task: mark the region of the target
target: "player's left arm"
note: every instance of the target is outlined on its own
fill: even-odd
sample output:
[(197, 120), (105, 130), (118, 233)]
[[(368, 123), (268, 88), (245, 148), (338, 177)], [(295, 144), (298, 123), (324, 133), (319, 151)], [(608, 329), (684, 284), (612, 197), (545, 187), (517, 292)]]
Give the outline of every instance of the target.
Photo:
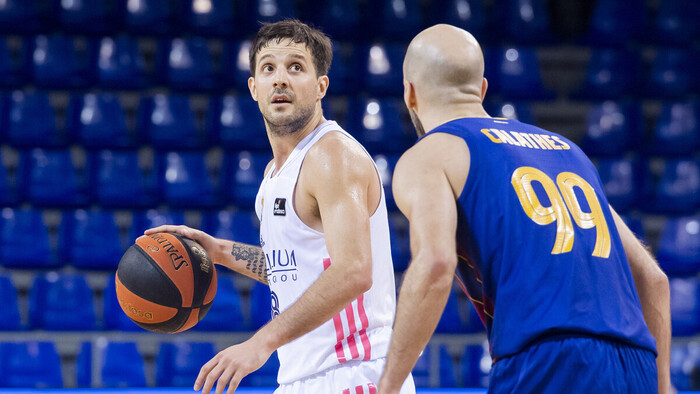
[(642, 307), (644, 318), (651, 333), (655, 337), (657, 348), (657, 364), (659, 392), (666, 393), (672, 390), (670, 379), (670, 354), (671, 332), (670, 303), (670, 293), (668, 279), (648, 250), (631, 231), (615, 211), (610, 207), (617, 228), (620, 235), (625, 252), (628, 259)]
[(261, 367), (277, 348), (302, 336), (329, 320), (372, 286), (372, 268), (368, 197), (371, 182), (379, 182), (378, 175), (368, 155), (358, 146), (349, 146), (346, 137), (329, 136), (320, 140), (306, 155), (302, 170), (304, 178), (310, 180), (304, 191), (317, 202), (327, 248), (332, 262), (330, 266), (301, 296), (297, 301), (253, 335), (248, 341), (228, 348), (218, 354), (202, 368), (195, 384), (195, 390), (203, 387), (207, 393), (218, 379), (217, 394), (219, 385), (226, 385), (235, 390), (242, 378)]

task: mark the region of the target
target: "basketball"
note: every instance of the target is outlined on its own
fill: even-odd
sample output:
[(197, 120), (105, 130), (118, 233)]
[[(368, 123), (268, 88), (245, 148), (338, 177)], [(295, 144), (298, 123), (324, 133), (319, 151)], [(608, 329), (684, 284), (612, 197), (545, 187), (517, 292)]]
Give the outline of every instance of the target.
[(115, 279), (117, 299), (122, 309), (131, 320), (144, 329), (158, 333), (176, 333), (190, 329), (206, 315), (216, 294), (217, 286), (216, 271), (214, 265), (204, 249), (199, 243), (174, 233), (158, 233), (147, 236), (141, 236), (124, 254), (119, 263)]

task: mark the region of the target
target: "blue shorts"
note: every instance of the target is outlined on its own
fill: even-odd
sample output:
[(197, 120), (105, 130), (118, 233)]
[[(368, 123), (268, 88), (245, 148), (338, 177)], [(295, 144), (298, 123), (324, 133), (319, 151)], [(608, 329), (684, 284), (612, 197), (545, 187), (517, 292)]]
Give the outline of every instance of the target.
[(489, 393), (631, 393), (638, 394), (658, 392), (657, 381), (656, 356), (652, 351), (645, 349), (607, 340), (583, 336), (568, 337), (558, 336), (537, 342), (517, 354), (499, 360), (491, 368)]

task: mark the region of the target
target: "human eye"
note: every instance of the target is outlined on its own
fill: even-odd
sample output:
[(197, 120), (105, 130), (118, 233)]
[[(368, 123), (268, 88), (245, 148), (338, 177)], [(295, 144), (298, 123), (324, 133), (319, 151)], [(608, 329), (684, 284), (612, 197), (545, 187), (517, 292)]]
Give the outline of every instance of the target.
[(273, 69), (271, 65), (270, 64), (266, 64), (262, 66), (262, 71), (265, 72), (271, 72)]
[(297, 71), (297, 72), (302, 70), (302, 68), (300, 64), (296, 63), (289, 68), (293, 71)]

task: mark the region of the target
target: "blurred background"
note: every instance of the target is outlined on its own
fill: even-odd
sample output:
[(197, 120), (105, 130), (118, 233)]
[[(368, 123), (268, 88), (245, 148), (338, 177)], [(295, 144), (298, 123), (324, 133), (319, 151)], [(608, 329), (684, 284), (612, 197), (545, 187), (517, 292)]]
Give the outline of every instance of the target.
[[(580, 144), (598, 166), (609, 200), (634, 231), (649, 244), (671, 281), (673, 332), (672, 377), (677, 389), (700, 389), (700, 135), (698, 94), (700, 90), (700, 2), (691, 0), (119, 0), (0, 0), (0, 347), (0, 387), (98, 387), (191, 386), (200, 367), (219, 350), (245, 339), (271, 317), (268, 288), (220, 269), (217, 298), (206, 318), (190, 331), (175, 335), (155, 335), (138, 328), (123, 314), (115, 298), (114, 273), (121, 255), (144, 229), (162, 224), (187, 224), (219, 237), (257, 244), (258, 229), (252, 203), (271, 153), (261, 116), (247, 89), (249, 41), (261, 22), (297, 17), (322, 29), (335, 41), (329, 93), (324, 102), (325, 117), (335, 119), (366, 146), (380, 167), (391, 212), (392, 250), (398, 285), (410, 259), (407, 224), (391, 200), (391, 174), (398, 157), (416, 138), (402, 101), (402, 61), (406, 45), (417, 32), (434, 23), (449, 23), (471, 31), (483, 45), (489, 88), (485, 104), (491, 115), (518, 119), (557, 132)], [(413, 372), (419, 387), (487, 387), (490, 359), (481, 322), (461, 291), (454, 290), (435, 335)], [(277, 361), (275, 355), (263, 368), (243, 381), (244, 386), (276, 387)]]

